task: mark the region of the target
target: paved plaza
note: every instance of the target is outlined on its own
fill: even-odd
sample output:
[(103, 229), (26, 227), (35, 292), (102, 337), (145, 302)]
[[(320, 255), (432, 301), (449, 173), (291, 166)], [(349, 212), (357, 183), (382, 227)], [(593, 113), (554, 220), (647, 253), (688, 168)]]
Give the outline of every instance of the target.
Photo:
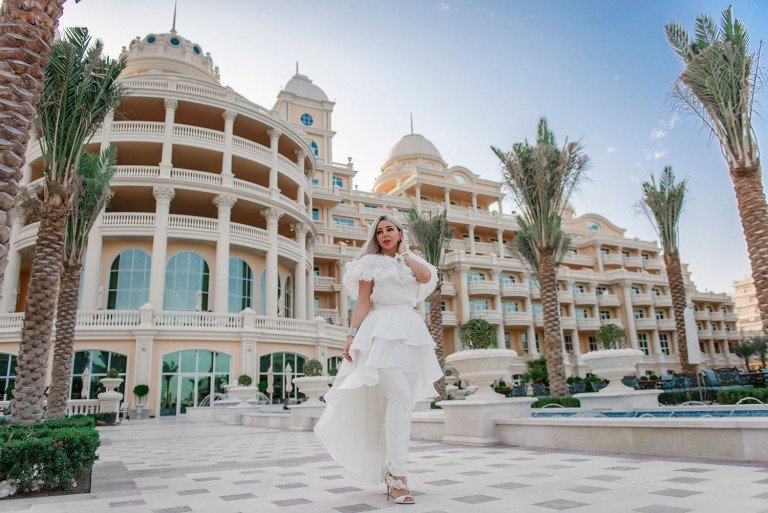
[(741, 513), (768, 512), (768, 464), (754, 464), (536, 450), (504, 446), (482, 448), (413, 441), (409, 463), (410, 481), (418, 503), (413, 506), (394, 505), (385, 501), (384, 486), (361, 486), (344, 479), (313, 433), (208, 424), (191, 424), (183, 420), (131, 421), (117, 427), (103, 428), (100, 456), (95, 469), (91, 494), (0, 501), (0, 511), (159, 513), (194, 512), (332, 512), (348, 513), (405, 508), (412, 513), (465, 512), (543, 513), (560, 510), (600, 513), (638, 512), (668, 513), (737, 511)]

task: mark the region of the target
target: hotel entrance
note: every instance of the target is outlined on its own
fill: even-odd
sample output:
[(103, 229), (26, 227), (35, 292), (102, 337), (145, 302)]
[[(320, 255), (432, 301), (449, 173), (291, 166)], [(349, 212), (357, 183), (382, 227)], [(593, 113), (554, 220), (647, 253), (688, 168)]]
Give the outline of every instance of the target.
[(207, 398), (212, 394), (225, 394), (224, 386), (230, 382), (232, 356), (221, 353), (205, 350), (186, 350), (166, 354), (162, 358), (160, 409), (160, 416), (175, 416), (186, 413), (186, 408), (199, 406), (205, 399), (205, 404), (211, 405), (213, 398)]

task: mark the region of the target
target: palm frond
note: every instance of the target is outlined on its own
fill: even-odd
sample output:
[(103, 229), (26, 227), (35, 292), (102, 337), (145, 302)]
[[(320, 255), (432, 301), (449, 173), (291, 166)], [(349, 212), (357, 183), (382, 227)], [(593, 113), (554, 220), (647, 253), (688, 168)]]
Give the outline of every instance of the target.
[(434, 214), (430, 210), (426, 216), (420, 215), (418, 211), (411, 207), (406, 213), (411, 237), (422, 252), (426, 261), (433, 265), (440, 271), (445, 253), (449, 243), (455, 232), (455, 228), (451, 227), (447, 222), (447, 211), (445, 210)]
[(665, 252), (669, 254), (679, 253), (679, 224), (684, 210), (687, 191), (687, 179), (677, 181), (671, 166), (665, 166), (658, 176), (651, 174), (650, 179), (642, 184), (643, 193), (641, 199), (634, 206), (635, 212), (646, 216), (651, 223)]

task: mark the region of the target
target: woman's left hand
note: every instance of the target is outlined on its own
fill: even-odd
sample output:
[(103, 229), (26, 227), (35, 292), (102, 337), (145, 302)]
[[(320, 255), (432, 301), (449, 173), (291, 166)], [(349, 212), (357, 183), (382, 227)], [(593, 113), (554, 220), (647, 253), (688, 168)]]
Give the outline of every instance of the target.
[(404, 255), (409, 252), (409, 248), (407, 243), (403, 240), (401, 240), (398, 244), (397, 254)]

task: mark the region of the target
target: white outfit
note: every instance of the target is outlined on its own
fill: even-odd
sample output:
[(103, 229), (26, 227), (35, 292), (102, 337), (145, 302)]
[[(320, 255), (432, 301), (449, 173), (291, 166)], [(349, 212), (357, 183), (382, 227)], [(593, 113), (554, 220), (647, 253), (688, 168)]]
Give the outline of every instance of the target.
[(343, 360), (333, 385), (324, 397), (327, 406), (313, 429), (334, 459), (344, 468), (344, 476), (372, 484), (379, 483), (383, 470), (388, 467), (393, 475), (404, 475), (409, 442), (411, 413), (417, 401), (435, 397), (437, 393), (433, 385), (443, 374), (434, 352), (435, 344), (421, 316), (412, 309), (433, 291), (437, 283), (437, 269), (418, 256), (412, 257), (429, 268), (431, 275), (427, 283), (419, 284), (410, 269), (399, 256), (394, 258), (385, 255), (367, 254), (346, 264), (343, 285), (352, 298), (357, 299), (359, 281), (374, 281), (371, 297), (372, 306), (362, 323), (349, 351), (352, 362)]

